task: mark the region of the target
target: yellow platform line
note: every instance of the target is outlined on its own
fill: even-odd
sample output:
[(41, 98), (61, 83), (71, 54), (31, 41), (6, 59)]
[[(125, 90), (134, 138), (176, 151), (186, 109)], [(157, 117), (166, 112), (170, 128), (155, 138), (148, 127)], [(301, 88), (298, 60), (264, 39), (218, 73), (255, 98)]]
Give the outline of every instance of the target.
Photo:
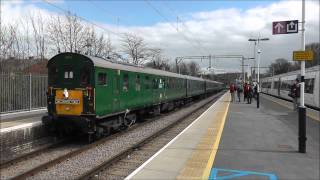
[(206, 177), (204, 174), (208, 174), (207, 177), (209, 177), (211, 167), (218, 147), (225, 121), (229, 106), (230, 100), (230, 94), (221, 100), (215, 109), (212, 109), (213, 113), (208, 115), (214, 116), (214, 118), (210, 120), (210, 124), (207, 129), (205, 134), (202, 136), (201, 140), (196, 147), (191, 156), (187, 161), (184, 168), (180, 172), (176, 179), (182, 179), (180, 180), (189, 179), (202, 179)]
[(208, 179), (210, 175), (211, 169), (213, 165), (216, 154), (218, 150), (219, 145), (221, 138), (225, 123), (229, 107), (230, 103), (228, 103), (223, 117), (222, 120), (217, 136), (213, 147), (212, 150), (211, 154), (206, 167), (203, 173), (202, 178), (207, 180)]

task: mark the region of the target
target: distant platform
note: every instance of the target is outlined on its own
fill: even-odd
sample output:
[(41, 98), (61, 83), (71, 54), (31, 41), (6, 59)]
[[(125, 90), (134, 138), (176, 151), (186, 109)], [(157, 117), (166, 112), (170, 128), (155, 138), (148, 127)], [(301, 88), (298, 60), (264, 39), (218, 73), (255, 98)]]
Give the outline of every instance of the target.
[(252, 179), (256, 180), (263, 179), (271, 180), (284, 179), (319, 179), (319, 132), (320, 122), (307, 116), (307, 153), (303, 154), (298, 152), (298, 113), (291, 110), (289, 106), (285, 106), (268, 96), (262, 94), (260, 108), (256, 109), (256, 103), (253, 99), (252, 104), (247, 104), (243, 102), (234, 102), (230, 103), (230, 94), (228, 92), (214, 104), (196, 120), (181, 133), (125, 179), (241, 179)]
[(0, 127), (0, 133), (12, 131), (19, 129), (28, 128), (34, 126), (40, 125), (41, 123), (41, 118), (46, 114), (47, 110), (45, 109), (39, 109), (37, 110), (27, 111), (4, 114), (1, 114)]

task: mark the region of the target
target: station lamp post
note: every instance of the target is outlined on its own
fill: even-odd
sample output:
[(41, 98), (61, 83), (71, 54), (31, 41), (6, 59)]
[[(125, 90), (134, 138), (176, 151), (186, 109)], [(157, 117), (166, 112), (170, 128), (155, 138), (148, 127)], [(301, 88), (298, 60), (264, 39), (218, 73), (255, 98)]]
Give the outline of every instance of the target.
[(258, 63), (257, 61), (258, 65), (257, 63), (258, 68), (258, 72), (257, 75), (258, 73), (257, 86), (257, 108), (259, 108), (259, 101), (260, 85), (260, 57), (261, 51), (259, 45), (260, 41), (266, 41), (270, 39), (268, 38), (262, 38), (258, 37), (260, 38), (254, 39), (251, 38), (247, 41), (251, 41), (255, 42), (255, 47), (254, 47), (255, 49), (257, 44), (258, 48)]
[(251, 60), (255, 58), (245, 58), (243, 55), (241, 60), (242, 60), (241, 66), (242, 68), (243, 79), (243, 83), (245, 83), (246, 80), (245, 75), (244, 66), (248, 66), (249, 65), (244, 65), (244, 60)]

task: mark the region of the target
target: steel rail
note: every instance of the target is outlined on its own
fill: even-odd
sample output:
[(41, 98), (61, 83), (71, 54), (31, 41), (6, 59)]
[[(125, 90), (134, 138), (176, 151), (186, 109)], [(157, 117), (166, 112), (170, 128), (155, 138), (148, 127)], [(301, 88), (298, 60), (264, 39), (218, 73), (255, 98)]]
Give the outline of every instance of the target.
[[(97, 141), (91, 144), (86, 145), (83, 147), (76, 150), (72, 151), (53, 160), (46, 163), (40, 165), (34, 168), (20, 174), (12, 178), (12, 180), (25, 179), (34, 175), (41, 171), (42, 171), (62, 162), (79, 154), (106, 142), (115, 139), (120, 136), (146, 124), (162, 118), (164, 117), (162, 116), (158, 116), (149, 120), (145, 121), (138, 124), (136, 124), (130, 128), (111, 135)], [(166, 131), (167, 130), (162, 129), (155, 134), (141, 141), (134, 146), (134, 148), (129, 148), (132, 149), (136, 148), (142, 145), (155, 137), (159, 135), (159, 133)], [(186, 114), (175, 122), (168, 126), (172, 127), (179, 122), (197, 110), (209, 103), (213, 101), (211, 100), (198, 107), (194, 110)], [(82, 179), (89, 176), (98, 170), (100, 166), (93, 169), (93, 170), (89, 172), (84, 174), (85, 175), (79, 178)], [(122, 151), (121, 153), (115, 157), (111, 158), (117, 161), (117, 157), (122, 157), (122, 155), (127, 152), (126, 151)], [(218, 96), (222, 94), (223, 93), (217, 93), (213, 98), (213, 100), (217, 98)], [(172, 111), (170, 112), (165, 114), (166, 116), (177, 112), (178, 111)], [(107, 162), (102, 164), (101, 166), (109, 163), (109, 161)], [(169, 130), (169, 127), (164, 128)], [(177, 109), (181, 111), (181, 108)]]
[(36, 150), (32, 151), (28, 153), (23, 154), (12, 159), (11, 159), (1, 162), (0, 167), (0, 169), (6, 168), (10, 166), (20, 162), (26, 159), (29, 159), (38, 155), (46, 151), (47, 150), (54, 148), (61, 145), (62, 144), (71, 140), (67, 138), (68, 139), (64, 139), (60, 140), (59, 141), (52, 144), (45, 145), (42, 147)]
[(213, 98), (213, 99), (207, 102), (193, 110), (185, 114), (174, 122), (164, 128), (159, 130), (155, 133), (144, 139), (133, 145), (125, 150), (122, 151), (108, 160), (84, 174), (80, 177), (77, 179), (90, 179), (94, 177), (98, 172), (106, 169), (116, 162), (126, 157), (132, 152), (136, 149), (140, 148), (145, 144), (156, 138), (174, 127), (179, 123), (184, 120), (193, 113), (199, 110), (205, 106), (213, 101), (215, 101), (224, 93), (223, 92), (216, 94)]

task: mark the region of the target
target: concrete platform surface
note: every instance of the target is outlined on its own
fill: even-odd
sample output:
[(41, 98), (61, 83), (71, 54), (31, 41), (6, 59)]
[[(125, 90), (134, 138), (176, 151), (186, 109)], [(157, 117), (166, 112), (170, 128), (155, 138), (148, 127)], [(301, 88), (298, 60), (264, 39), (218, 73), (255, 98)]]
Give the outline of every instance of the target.
[(222, 132), (228, 109), (230, 96), (229, 93), (226, 93), (190, 125), (177, 136), (142, 165), (127, 177), (126, 179), (205, 179), (209, 177), (211, 167), (213, 162), (213, 158), (216, 152)]
[(4, 114), (0, 114), (0, 122), (4, 122), (20, 120), (23, 119), (36, 116), (41, 116), (47, 113), (47, 109), (45, 108), (39, 108), (41, 109), (36, 109), (29, 111), (23, 111), (8, 113)]
[(267, 179), (274, 180), (278, 179), (291, 180), (316, 180), (320, 179), (319, 174), (319, 134), (320, 122), (307, 117), (307, 153), (298, 153), (298, 113), (291, 110), (290, 107), (280, 105), (274, 98), (267, 96), (261, 96), (261, 101), (260, 108), (257, 110), (255, 101), (251, 104), (237, 103), (231, 103), (228, 114), (219, 148), (215, 158), (213, 167), (211, 171), (210, 178), (223, 179)]
[(307, 116), (307, 153), (298, 153), (298, 113), (291, 110), (289, 106), (269, 96), (261, 95), (261, 102), (259, 110), (256, 107), (256, 101), (252, 100), (252, 104), (247, 104), (243, 102), (233, 102), (229, 104), (230, 94), (227, 93), (182, 132), (125, 179), (216, 179), (225, 180), (229, 179), (276, 180), (280, 179), (287, 180), (316, 180), (320, 179), (319, 174), (319, 144), (320, 140), (319, 137), (320, 123), (315, 115)]

